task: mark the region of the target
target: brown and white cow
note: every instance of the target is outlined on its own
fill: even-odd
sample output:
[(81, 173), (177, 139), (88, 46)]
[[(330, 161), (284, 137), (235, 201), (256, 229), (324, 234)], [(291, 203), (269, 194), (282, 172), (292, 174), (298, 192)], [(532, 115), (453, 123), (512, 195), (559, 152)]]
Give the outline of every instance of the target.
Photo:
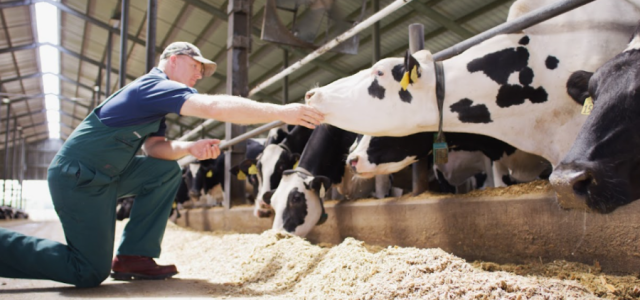
[[(568, 151), (585, 119), (580, 113), (581, 105), (570, 98), (564, 86), (572, 72), (579, 70), (592, 71), (623, 50), (640, 16), (640, 4), (636, 1), (599, 0), (588, 4), (525, 30), (521, 33), (499, 35), (485, 41), (452, 58), (443, 61), (445, 91), (444, 96), (443, 127), (445, 131), (474, 133), (494, 137), (526, 152), (541, 156), (556, 166)], [(436, 99), (436, 78), (433, 58), (429, 51), (423, 50), (404, 58), (385, 58), (370, 68), (324, 86), (310, 90), (305, 101), (325, 114), (325, 122), (352, 132), (376, 136), (404, 136), (419, 132), (438, 131), (439, 115)], [(520, 0), (511, 7), (510, 18), (555, 1)], [(402, 77), (413, 70), (409, 86), (401, 86)]]

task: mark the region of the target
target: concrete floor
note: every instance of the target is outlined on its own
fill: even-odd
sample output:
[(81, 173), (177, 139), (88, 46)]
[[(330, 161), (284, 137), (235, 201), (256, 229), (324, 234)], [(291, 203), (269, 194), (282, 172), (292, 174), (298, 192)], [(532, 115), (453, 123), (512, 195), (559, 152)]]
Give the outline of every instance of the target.
[[(49, 300), (74, 298), (79, 299), (156, 299), (160, 298), (171, 299), (216, 298), (210, 291), (215, 288), (212, 284), (198, 280), (178, 277), (171, 280), (155, 281), (133, 281), (129, 282), (115, 281), (109, 278), (100, 287), (80, 289), (70, 285), (44, 280), (33, 280), (0, 278), (0, 299), (21, 300), (45, 299)], [(26, 220), (16, 220), (8, 221), (0, 220), (0, 227), (5, 228), (26, 234), (54, 240), (64, 243), (64, 236), (61, 225), (58, 221), (49, 221), (37, 222)], [(117, 232), (117, 237), (122, 232)]]

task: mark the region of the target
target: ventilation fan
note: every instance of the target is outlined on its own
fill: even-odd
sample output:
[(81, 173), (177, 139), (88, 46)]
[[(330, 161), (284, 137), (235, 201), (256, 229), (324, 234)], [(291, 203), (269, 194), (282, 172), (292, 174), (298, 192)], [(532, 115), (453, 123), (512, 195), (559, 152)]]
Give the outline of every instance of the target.
[[(360, 22), (364, 16), (366, 4), (366, 0), (362, 0), (362, 8), (358, 19), (354, 21), (346, 20), (343, 6), (347, 1), (325, 0), (267, 0), (265, 6), (261, 39), (264, 40), (303, 48), (316, 49)], [(357, 54), (359, 39), (357, 34), (334, 47), (331, 51), (348, 54)], [(292, 22), (288, 27), (283, 23), (280, 17), (288, 13), (292, 15)], [(313, 42), (320, 37), (323, 37), (318, 46)]]

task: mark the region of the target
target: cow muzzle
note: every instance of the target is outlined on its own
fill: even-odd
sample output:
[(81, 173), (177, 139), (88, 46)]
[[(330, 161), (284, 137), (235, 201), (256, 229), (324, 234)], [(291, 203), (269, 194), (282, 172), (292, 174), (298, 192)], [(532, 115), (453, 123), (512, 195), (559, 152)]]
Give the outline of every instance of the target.
[(594, 178), (588, 170), (581, 170), (563, 169), (560, 167), (552, 173), (549, 180), (556, 193), (556, 199), (559, 205), (564, 209), (572, 209), (588, 211), (592, 211), (592, 208), (588, 207), (589, 188), (592, 184), (596, 184)]

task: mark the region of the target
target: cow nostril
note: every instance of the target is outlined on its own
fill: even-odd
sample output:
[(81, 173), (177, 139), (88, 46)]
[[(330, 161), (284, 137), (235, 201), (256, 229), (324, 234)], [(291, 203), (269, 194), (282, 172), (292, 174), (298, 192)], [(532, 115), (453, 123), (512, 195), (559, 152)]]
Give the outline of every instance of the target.
[(353, 168), (355, 168), (357, 165), (358, 161), (358, 157), (355, 157), (349, 160), (349, 165)]
[(588, 191), (589, 188), (593, 181), (593, 178), (590, 173), (586, 172), (580, 172), (571, 177), (571, 185), (575, 194), (578, 195), (583, 196), (587, 195)]

